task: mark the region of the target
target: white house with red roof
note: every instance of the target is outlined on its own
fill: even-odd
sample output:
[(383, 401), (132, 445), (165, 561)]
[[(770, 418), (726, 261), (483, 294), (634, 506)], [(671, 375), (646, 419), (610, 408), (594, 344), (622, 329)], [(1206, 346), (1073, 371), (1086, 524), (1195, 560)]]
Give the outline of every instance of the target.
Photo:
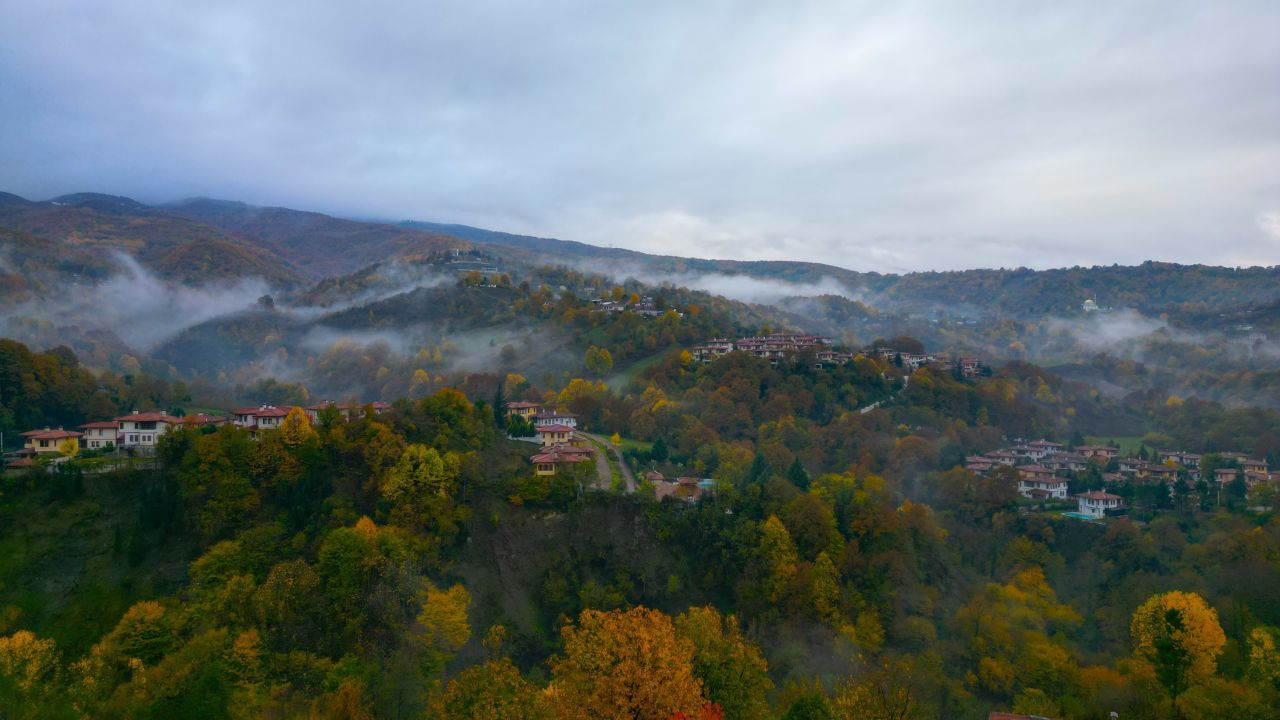
[(25, 440), (24, 449), (25, 454), (51, 454), (60, 452), (60, 447), (68, 440), (74, 440), (78, 449), (79, 441), (83, 434), (77, 431), (68, 431), (61, 428), (54, 429), (50, 428), (35, 430), (20, 433)]
[(534, 466), (535, 476), (552, 476), (556, 474), (559, 466), (590, 461), (592, 457), (592, 451), (587, 448), (562, 443), (545, 447), (538, 453), (530, 457), (530, 461)]
[(1123, 507), (1123, 500), (1121, 496), (1101, 491), (1091, 491), (1076, 495), (1078, 502), (1078, 512), (1083, 515), (1087, 515), (1093, 518), (1105, 517), (1108, 511), (1115, 511)]
[(541, 427), (555, 425), (564, 425), (576, 429), (578, 423), (578, 419), (577, 415), (571, 413), (555, 411), (549, 412), (540, 412), (534, 416), (534, 423), (537, 427)]
[(549, 446), (568, 442), (572, 439), (575, 429), (567, 425), (559, 424), (541, 426), (537, 428), (537, 432), (541, 441), (544, 446)]
[(118, 434), (120, 425), (116, 420), (92, 422), (80, 425), (79, 429), (83, 431), (84, 435), (83, 445), (88, 449), (96, 450), (111, 447), (118, 447)]
[(1035, 499), (1064, 499), (1068, 497), (1067, 480), (1056, 477), (1052, 470), (1036, 465), (1021, 466), (1018, 469), (1021, 476), (1019, 481), (1018, 492), (1025, 497)]
[(117, 433), (117, 446), (124, 448), (154, 448), (161, 436), (182, 423), (182, 419), (160, 412), (140, 412), (135, 410), (128, 415), (118, 417), (113, 420), (119, 425)]

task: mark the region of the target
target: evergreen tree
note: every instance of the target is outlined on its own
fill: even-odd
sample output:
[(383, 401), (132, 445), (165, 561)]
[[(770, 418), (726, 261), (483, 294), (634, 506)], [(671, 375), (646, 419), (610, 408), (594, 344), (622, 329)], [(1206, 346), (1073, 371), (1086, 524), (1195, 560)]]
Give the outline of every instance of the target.
[(808, 490), (810, 483), (810, 476), (797, 456), (790, 466), (787, 473), (788, 480), (797, 487), (803, 490)]

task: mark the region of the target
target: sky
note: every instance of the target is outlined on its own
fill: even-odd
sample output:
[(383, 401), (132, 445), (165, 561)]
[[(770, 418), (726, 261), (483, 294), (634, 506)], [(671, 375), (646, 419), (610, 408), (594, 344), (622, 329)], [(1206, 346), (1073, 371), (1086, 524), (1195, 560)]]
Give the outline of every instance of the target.
[(675, 255), (756, 260), (805, 260), (876, 271), (1125, 264), (1154, 260), (1232, 265), (1280, 265), (1280, 2), (1258, 2), (700, 2), (693, 0), (546, 2), (248, 2), (0, 0), (0, 188), (35, 200), (78, 191), (108, 192), (154, 203), (201, 195), (365, 218), (433, 220)]

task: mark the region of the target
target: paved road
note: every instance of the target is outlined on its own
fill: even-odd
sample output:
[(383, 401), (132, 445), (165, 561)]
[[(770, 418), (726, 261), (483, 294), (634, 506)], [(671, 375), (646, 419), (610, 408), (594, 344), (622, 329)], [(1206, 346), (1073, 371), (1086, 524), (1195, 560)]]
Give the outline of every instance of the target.
[[(637, 488), (636, 478), (631, 470), (624, 460), (620, 448), (613, 446), (608, 439), (594, 434), (578, 431), (578, 434), (592, 441), (613, 454), (626, 485), (627, 492), (635, 492)], [(612, 485), (612, 471), (603, 453), (597, 453), (596, 458), (598, 472), (606, 488)]]

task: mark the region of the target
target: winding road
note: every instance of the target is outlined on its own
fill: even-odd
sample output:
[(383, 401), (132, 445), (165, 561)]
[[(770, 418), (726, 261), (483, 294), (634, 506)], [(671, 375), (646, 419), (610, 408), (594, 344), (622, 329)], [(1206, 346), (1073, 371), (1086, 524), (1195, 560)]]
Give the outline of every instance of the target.
[[(627, 492), (632, 493), (636, 491), (637, 485), (635, 476), (624, 460), (619, 448), (612, 445), (607, 438), (582, 431), (577, 431), (578, 434), (604, 450), (613, 454), (626, 485)], [(612, 486), (612, 470), (607, 458), (602, 453), (596, 455), (597, 472), (600, 479), (598, 484), (607, 489)]]

